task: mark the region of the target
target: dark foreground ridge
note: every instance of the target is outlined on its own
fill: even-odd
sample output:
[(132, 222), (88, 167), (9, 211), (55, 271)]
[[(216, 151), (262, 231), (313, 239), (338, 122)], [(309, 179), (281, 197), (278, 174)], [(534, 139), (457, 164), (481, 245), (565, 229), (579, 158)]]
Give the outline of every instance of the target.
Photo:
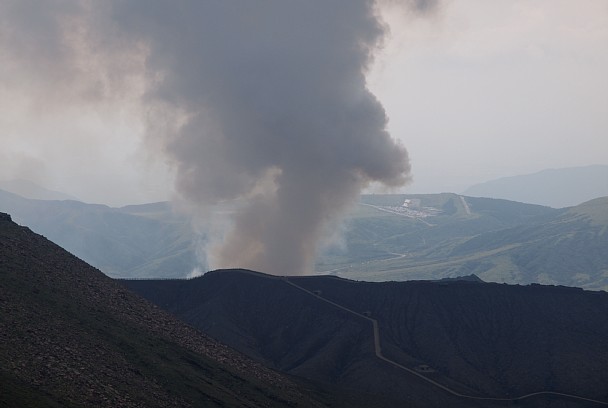
[(0, 213), (0, 407), (175, 407), (199, 406), (210, 407), (320, 407), (326, 404), (289, 378), (259, 364), (188, 326), (128, 290), (43, 237), (15, 224), (7, 214)]
[(432, 282), (356, 282), (329, 276), (305, 277), (274, 277), (242, 270), (215, 271), (189, 281), (128, 281), (124, 284), (218, 339), (271, 366), (289, 373), (341, 387), (375, 392), (411, 404), (424, 402), (423, 406), (541, 406), (570, 407), (605, 406), (608, 399), (608, 375), (604, 369), (608, 364), (608, 294), (572, 288), (535, 285), (519, 286), (480, 283), (475, 279)]
[[(215, 271), (189, 281), (123, 281), (119, 284), (39, 235), (13, 223), (8, 215), (0, 213), (0, 407), (74, 407), (78, 406), (133, 407), (223, 406), (230, 407), (547, 407), (600, 407), (608, 398), (608, 344), (608, 294), (562, 287), (485, 284), (474, 280), (365, 283), (328, 276), (308, 277), (275, 277), (244, 270)], [(194, 329), (125, 289), (125, 284), (202, 331), (254, 358), (256, 362)]]

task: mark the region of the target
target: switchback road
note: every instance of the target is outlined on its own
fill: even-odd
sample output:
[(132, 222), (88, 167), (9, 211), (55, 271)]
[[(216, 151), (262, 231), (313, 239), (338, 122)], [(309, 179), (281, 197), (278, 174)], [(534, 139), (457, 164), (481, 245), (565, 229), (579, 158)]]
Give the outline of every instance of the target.
[(551, 391), (540, 391), (512, 398), (485, 397), (463, 394), (456, 391), (427, 377), (416, 371), (400, 364), (386, 357), (382, 353), (379, 329), (377, 320), (336, 303), (304, 288), (291, 281), (288, 276), (284, 276), (279, 278), (288, 284), (320, 300), (361, 318), (371, 322), (373, 330), (375, 354), (377, 358), (403, 370), (457, 397), (476, 400), (511, 402), (522, 400), (536, 396), (545, 395), (559, 396), (594, 403), (600, 405), (608, 406), (608, 402), (601, 401), (593, 399), (575, 395)]

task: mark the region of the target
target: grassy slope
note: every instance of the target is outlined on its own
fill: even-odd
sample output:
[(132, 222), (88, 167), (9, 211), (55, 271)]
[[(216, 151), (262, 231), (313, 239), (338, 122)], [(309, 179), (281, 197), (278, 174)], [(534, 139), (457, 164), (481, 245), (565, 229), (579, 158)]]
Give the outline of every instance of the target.
[[(551, 208), (498, 200), (442, 194), (414, 196), (368, 196), (362, 201), (384, 206), (397, 205), (404, 197), (421, 199), (421, 205), (443, 209), (443, 213), (433, 217), (416, 219), (388, 213), (368, 206), (356, 210), (350, 218), (345, 247), (325, 253), (317, 266), (318, 270), (350, 278), (376, 281), (389, 280), (430, 279), (475, 273), (487, 281), (515, 283), (530, 283), (534, 282), (579, 286), (592, 289), (608, 289), (608, 221), (608, 199), (598, 199), (569, 209), (555, 210)], [(469, 213), (463, 206), (463, 198), (468, 205)]]

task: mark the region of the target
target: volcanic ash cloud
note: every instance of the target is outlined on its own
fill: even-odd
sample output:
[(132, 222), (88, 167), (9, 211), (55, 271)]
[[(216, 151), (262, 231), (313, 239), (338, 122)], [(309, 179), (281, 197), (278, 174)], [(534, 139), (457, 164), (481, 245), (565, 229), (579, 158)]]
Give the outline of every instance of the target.
[[(97, 58), (95, 70), (80, 70), (79, 82), (93, 71), (105, 94), (124, 89), (130, 77), (145, 81), (145, 92), (141, 93), (141, 111), (147, 122), (147, 142), (164, 153), (175, 170), (178, 195), (194, 207), (202, 208), (233, 201), (241, 203), (229, 230), (209, 254), (215, 267), (245, 267), (276, 274), (301, 274), (311, 270), (319, 240), (370, 181), (398, 187), (407, 181), (410, 168), (406, 150), (386, 132), (387, 117), (380, 103), (366, 87), (365, 73), (372, 61), (373, 53), (385, 35), (385, 27), (377, 16), (378, 4), (370, 0), (316, 1), (202, 1), (128, 0), (100, 2), (47, 2), (53, 13), (39, 12), (39, 16), (49, 16), (42, 38), (62, 37), (52, 57), (54, 72), (74, 72), (74, 53), (66, 52), (71, 45)], [(436, 1), (405, 1), (406, 7), (426, 12)], [(37, 38), (25, 24), (23, 41)], [(9, 19), (11, 33), (19, 35), (20, 30), (13, 30), (16, 19)], [(49, 49), (30, 47), (48, 56)], [(15, 10), (24, 3), (12, 2)], [(129, 58), (139, 64), (128, 64)], [(50, 29), (56, 25), (64, 29)]]
[(125, 30), (148, 45), (150, 54), (148, 69), (159, 74), (159, 83), (147, 96), (147, 102), (161, 113), (152, 116), (149, 129), (166, 129), (166, 117), (173, 118), (172, 132), (154, 133), (177, 170), (176, 187), (183, 199), (204, 207), (240, 198), (246, 203), (234, 217), (232, 228), (210, 254), (214, 265), (220, 267), (244, 267), (275, 274), (301, 274), (311, 270), (318, 242), (326, 227), (339, 216), (369, 182), (376, 181), (392, 186), (402, 185), (408, 179), (409, 165), (406, 150), (392, 139), (386, 131), (387, 118), (381, 105), (366, 87), (365, 72), (371, 62), (373, 51), (384, 35), (384, 28), (377, 18), (373, 1), (348, 0), (335, 2), (297, 1), (243, 2), (237, 6), (230, 2), (181, 2), (179, 7), (172, 2), (122, 2), (123, 10), (116, 10)]

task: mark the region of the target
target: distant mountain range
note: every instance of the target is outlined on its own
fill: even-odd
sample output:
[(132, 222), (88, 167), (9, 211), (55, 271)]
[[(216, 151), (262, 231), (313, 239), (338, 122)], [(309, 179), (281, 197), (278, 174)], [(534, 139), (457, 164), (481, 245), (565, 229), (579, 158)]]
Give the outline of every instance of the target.
[[(559, 209), (504, 200), (468, 197), (446, 193), (422, 195), (363, 195), (359, 204), (346, 216), (342, 242), (321, 252), (316, 267), (320, 273), (367, 281), (434, 279), (476, 274), (486, 281), (526, 284), (531, 283), (556, 284), (608, 290), (608, 198), (600, 198), (571, 208)], [(194, 232), (187, 218), (174, 214), (168, 202), (115, 208), (72, 201), (31, 200), (0, 190), (0, 210), (12, 213), (15, 221), (43, 234), (112, 277), (135, 278), (180, 278), (188, 276), (198, 267), (197, 246), (205, 237)]]
[(186, 277), (198, 264), (195, 252), (199, 237), (193, 233), (188, 219), (173, 214), (169, 203), (157, 203), (114, 208), (103, 205), (82, 203), (77, 201), (55, 201), (26, 199), (15, 194), (0, 190), (0, 210), (11, 214), (16, 222), (25, 225), (42, 234), (110, 276), (129, 277)]
[(58, 191), (50, 190), (35, 183), (28, 180), (18, 179), (14, 179), (10, 180), (0, 180), (0, 189), (19, 195), (25, 198), (44, 200), (77, 200), (77, 198), (75, 197)]
[(544, 170), (533, 174), (501, 178), (472, 186), (466, 190), (462, 194), (466, 196), (496, 198), (560, 208), (578, 205), (583, 202), (608, 195), (608, 165), (596, 165), (591, 166)]
[[(276, 277), (243, 270), (223, 270), (185, 281), (123, 281), (124, 285), (208, 334), (272, 368), (347, 392), (363, 391), (387, 398), (377, 406), (472, 407), (591, 407), (604, 405), (590, 400), (608, 401), (608, 312), (608, 293), (588, 292), (580, 289), (539, 285), (519, 286), (480, 282), (471, 277), (464, 280), (393, 282), (376, 283), (351, 281), (331, 276)], [(571, 398), (562, 394), (574, 394), (588, 399)]]

